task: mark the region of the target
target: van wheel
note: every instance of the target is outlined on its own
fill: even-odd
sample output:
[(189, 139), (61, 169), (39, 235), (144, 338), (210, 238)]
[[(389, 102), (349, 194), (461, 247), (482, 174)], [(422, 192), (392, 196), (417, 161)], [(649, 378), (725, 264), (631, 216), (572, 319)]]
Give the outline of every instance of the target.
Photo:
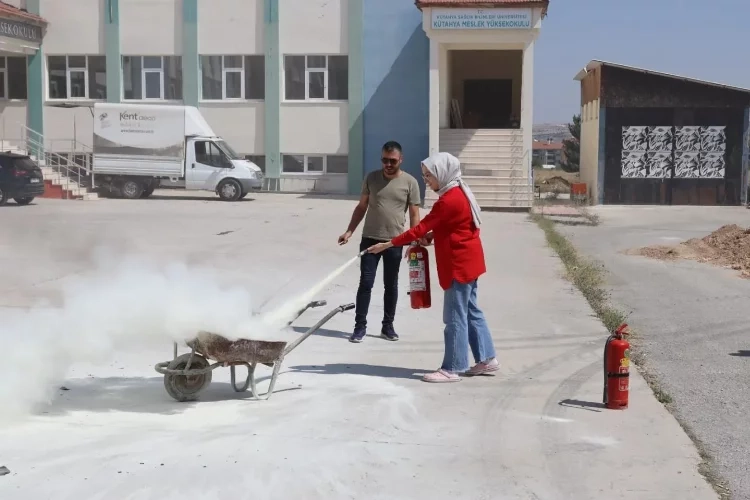
[(33, 197), (28, 197), (14, 198), (14, 201), (19, 205), (27, 205), (31, 203), (34, 199), (35, 197), (31, 196)]
[(0, 187), (0, 206), (2, 206), (6, 205), (8, 201), (8, 197), (6, 193)]
[(239, 200), (242, 195), (242, 188), (238, 181), (232, 179), (228, 179), (221, 182), (218, 187), (217, 191), (221, 200), (226, 201), (235, 201)]
[(123, 198), (128, 199), (139, 199), (144, 191), (143, 185), (140, 182), (133, 180), (125, 180), (120, 187), (120, 191)]

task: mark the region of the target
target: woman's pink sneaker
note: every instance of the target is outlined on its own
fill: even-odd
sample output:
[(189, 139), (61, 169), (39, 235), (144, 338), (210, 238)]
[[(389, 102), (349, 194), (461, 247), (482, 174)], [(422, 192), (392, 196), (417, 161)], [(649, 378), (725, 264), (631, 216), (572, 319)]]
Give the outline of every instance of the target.
[(466, 372), (466, 375), (471, 376), (483, 375), (498, 371), (500, 367), (499, 361), (495, 358), (491, 359), (477, 364)]

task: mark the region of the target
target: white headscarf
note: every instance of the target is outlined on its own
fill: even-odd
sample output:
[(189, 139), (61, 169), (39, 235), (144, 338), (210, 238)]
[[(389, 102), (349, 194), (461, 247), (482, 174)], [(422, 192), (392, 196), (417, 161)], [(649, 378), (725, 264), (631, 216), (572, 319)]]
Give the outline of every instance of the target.
[(481, 226), (480, 208), (471, 190), (464, 182), (461, 177), (460, 161), (454, 156), (448, 153), (440, 152), (433, 155), (426, 159), (422, 162), (432, 175), (437, 179), (439, 188), (438, 193), (441, 196), (454, 187), (460, 187), (470, 204), (473, 220), (476, 227)]

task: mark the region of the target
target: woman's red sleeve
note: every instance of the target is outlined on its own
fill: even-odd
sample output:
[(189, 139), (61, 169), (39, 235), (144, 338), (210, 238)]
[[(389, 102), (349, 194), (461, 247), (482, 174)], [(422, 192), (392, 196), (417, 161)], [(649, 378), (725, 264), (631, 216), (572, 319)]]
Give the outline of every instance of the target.
[(432, 209), (418, 225), (411, 229), (392, 239), (391, 242), (394, 246), (404, 246), (420, 238), (424, 237), (427, 233), (431, 231), (442, 222), (443, 212), (443, 204), (439, 200), (433, 207)]

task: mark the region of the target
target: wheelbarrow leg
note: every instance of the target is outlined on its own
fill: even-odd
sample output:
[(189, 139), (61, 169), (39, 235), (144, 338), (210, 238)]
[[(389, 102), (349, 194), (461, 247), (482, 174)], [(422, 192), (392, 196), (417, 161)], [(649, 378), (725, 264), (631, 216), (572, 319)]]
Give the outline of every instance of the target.
[(248, 374), (244, 383), (241, 387), (238, 387), (236, 383), (236, 366), (234, 365), (230, 366), (231, 382), (234, 391), (240, 393), (238, 392), (243, 392), (247, 391), (248, 387), (250, 386), (252, 373), (251, 368), (249, 364), (245, 363), (244, 366), (247, 366)]
[(270, 398), (273, 392), (280, 370), (283, 361), (283, 357), (275, 362), (269, 386), (268, 391), (265, 398), (266, 400)]
[(248, 376), (250, 384), (251, 392), (254, 398), (260, 399), (257, 389), (256, 381), (254, 376), (256, 367), (256, 363), (253, 363), (249, 368)]

